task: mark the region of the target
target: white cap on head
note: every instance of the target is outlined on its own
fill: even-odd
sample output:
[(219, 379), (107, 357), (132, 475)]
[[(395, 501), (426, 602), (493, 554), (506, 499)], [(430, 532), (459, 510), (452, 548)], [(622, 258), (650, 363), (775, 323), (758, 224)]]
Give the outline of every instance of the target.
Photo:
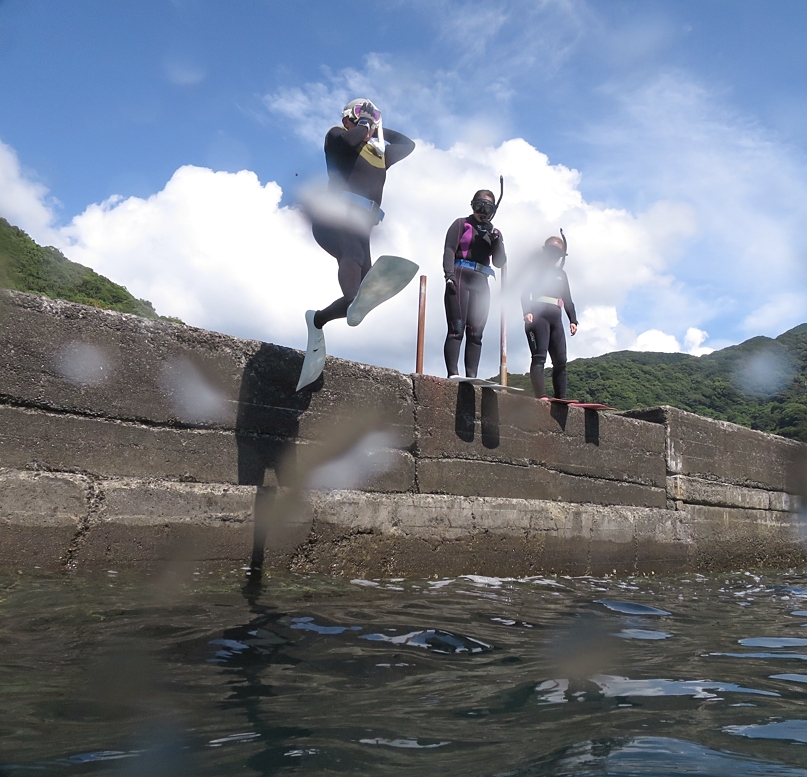
[(381, 113), (372, 101), (366, 98), (358, 98), (350, 101), (343, 109), (342, 117), (355, 122), (362, 118), (368, 119), (375, 127), (381, 119)]

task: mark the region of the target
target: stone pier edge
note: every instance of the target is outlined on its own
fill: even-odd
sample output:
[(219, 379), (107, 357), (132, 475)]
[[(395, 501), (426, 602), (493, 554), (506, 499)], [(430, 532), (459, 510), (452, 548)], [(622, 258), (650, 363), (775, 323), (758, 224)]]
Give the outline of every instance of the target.
[[(474, 574), (504, 575), (661, 572), (802, 565), (807, 559), (800, 507), (805, 478), (805, 445), (671, 408), (652, 408), (608, 415), (546, 407), (532, 398), (473, 389), (426, 376), (412, 376), (329, 358), (325, 381), (312, 392), (293, 392), (302, 354), (290, 349), (13, 292), (0, 294), (0, 492), (0, 566), (19, 568), (113, 568), (164, 563), (178, 557), (201, 565), (244, 566), (252, 555), (256, 508), (270, 504), (265, 566), (363, 577)], [(284, 467), (322, 447), (336, 418), (351, 423), (357, 407), (380, 413), (395, 442), (370, 456), (362, 487), (310, 491), (294, 511), (271, 511), (288, 491)], [(66, 374), (65, 356), (80, 354), (85, 375)], [(189, 381), (205, 391), (187, 395)], [(86, 371), (106, 369), (103, 381)]]

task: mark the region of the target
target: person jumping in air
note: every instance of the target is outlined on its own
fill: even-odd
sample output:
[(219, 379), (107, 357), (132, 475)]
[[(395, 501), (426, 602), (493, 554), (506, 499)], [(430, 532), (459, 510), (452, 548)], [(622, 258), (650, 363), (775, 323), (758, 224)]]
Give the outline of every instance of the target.
[(542, 252), (533, 260), (526, 277), (521, 299), (527, 339), (531, 354), (530, 376), (535, 396), (541, 399), (547, 399), (545, 390), (544, 367), (548, 351), (552, 361), (552, 377), (555, 399), (565, 399), (567, 387), (567, 360), (566, 341), (563, 327), (562, 312), (564, 308), (570, 322), (570, 334), (574, 336), (578, 327), (575, 309), (571, 296), (568, 278), (563, 268), (567, 253), (567, 241), (561, 229), (561, 237), (552, 236), (546, 240)]
[(490, 303), (489, 277), (496, 277), (490, 263), (499, 268), (503, 267), (507, 260), (502, 234), (491, 223), (496, 211), (496, 200), (490, 190), (479, 190), (474, 195), (471, 203), (472, 215), (455, 220), (449, 228), (446, 236), (443, 261), (446, 286), (444, 299), (448, 329), (444, 347), (444, 356), (449, 379), (458, 377), (458, 362), (463, 336), (467, 337), (464, 356), (465, 374), (467, 378), (476, 378), (481, 354), (482, 338), (488, 315)]
[(361, 98), (350, 101), (342, 111), (342, 126), (334, 126), (327, 133), (324, 146), (329, 181), (327, 201), (324, 206), (309, 208), (313, 235), (317, 243), (338, 261), (338, 280), (343, 295), (324, 309), (307, 311), (308, 347), (297, 390), (316, 380), (322, 372), (325, 358), (323, 326), (331, 320), (347, 317), (350, 325), (359, 323), (368, 310), (401, 290), (418, 269), (413, 263), (407, 262), (414, 270), (408, 279), (397, 278), (400, 288), (390, 289), (388, 269), (401, 271), (400, 263), (388, 263), (383, 267), (371, 301), (365, 300), (363, 309), (351, 317), (349, 310), (372, 266), (369, 241), (371, 229), (385, 217), (380, 207), (388, 168), (412, 153), (416, 144), (402, 133), (383, 127), (381, 113), (370, 99)]

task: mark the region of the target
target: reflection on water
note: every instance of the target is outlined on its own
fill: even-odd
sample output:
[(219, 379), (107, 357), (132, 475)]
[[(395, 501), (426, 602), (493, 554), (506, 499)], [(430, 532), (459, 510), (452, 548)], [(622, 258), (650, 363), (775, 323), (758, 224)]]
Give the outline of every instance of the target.
[(800, 606), (807, 592), (801, 575), (652, 578), (530, 578), (519, 580), (474, 576), (437, 580), (353, 580), (286, 576), (267, 580), (262, 588), (242, 590), (242, 570), (203, 575), (198, 571), (169, 586), (125, 572), (100, 576), (28, 574), (0, 575), (0, 774), (36, 773), (74, 775), (249, 775), (296, 774), (553, 776), (570, 775), (759, 775), (807, 777), (807, 674), (797, 673), (807, 656)]

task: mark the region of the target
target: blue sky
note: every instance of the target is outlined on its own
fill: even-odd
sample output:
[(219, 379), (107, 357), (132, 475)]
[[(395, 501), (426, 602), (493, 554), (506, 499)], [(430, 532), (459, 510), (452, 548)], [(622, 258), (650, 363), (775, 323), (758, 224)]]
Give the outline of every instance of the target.
[[(161, 312), (222, 331), (302, 346), (302, 311), (337, 297), (333, 260), (318, 256), (293, 207), (300, 187), (320, 180), (324, 170), (321, 139), (345, 100), (368, 95), (383, 109), (386, 124), (420, 141), (415, 155), (390, 173), (387, 196), (388, 219), (373, 251), (411, 252), (430, 278), (430, 368), (439, 375), (441, 328), (439, 254), (446, 227), (467, 209), (468, 187), (492, 186), (505, 165), (512, 183), (497, 223), (505, 233), (514, 269), (545, 237), (564, 225), (573, 247), (568, 269), (577, 303), (587, 317), (570, 351), (579, 357), (622, 347), (692, 350), (726, 345), (756, 334), (775, 335), (807, 319), (804, 218), (807, 214), (807, 71), (803, 46), (807, 3), (714, 0), (553, 0), (483, 4), (455, 0), (352, 2), (213, 2), (209, 0), (0, 0), (0, 141), (5, 149), (0, 210), (11, 221), (155, 302)], [(367, 334), (333, 329), (331, 353), (408, 369), (409, 326), (399, 350), (385, 342), (383, 331), (398, 330), (412, 300), (404, 295)], [(226, 239), (193, 226), (219, 217), (243, 235), (237, 256), (227, 255)], [(489, 326), (485, 363), (495, 364), (495, 315)], [(511, 336), (516, 357), (524, 360), (523, 343)], [(266, 223), (252, 232), (243, 213)], [(141, 245), (130, 238), (135, 224), (143, 236)], [(293, 298), (275, 306), (272, 294)], [(203, 248), (181, 255), (195, 240)]]

